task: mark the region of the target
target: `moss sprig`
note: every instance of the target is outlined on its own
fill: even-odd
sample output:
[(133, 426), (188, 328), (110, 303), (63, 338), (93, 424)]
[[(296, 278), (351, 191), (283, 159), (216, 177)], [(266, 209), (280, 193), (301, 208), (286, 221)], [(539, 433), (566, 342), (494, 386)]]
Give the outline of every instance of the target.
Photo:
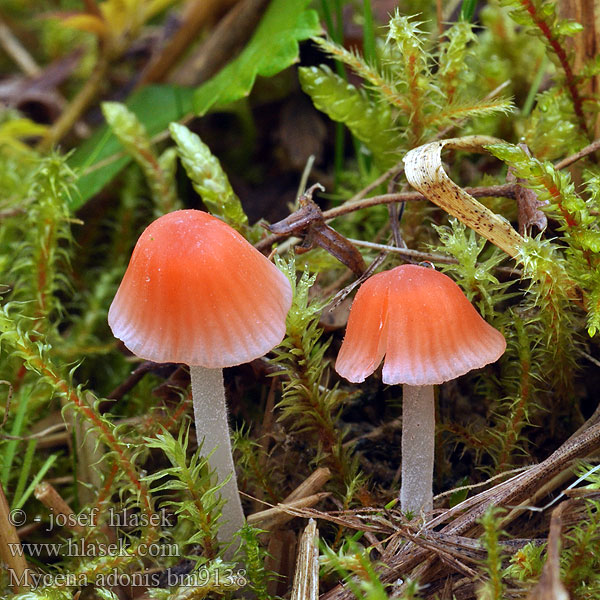
[(180, 208), (181, 204), (177, 196), (174, 178), (175, 172), (175, 153), (171, 148), (159, 157), (151, 141), (145, 128), (134, 113), (123, 104), (116, 102), (104, 102), (102, 106), (103, 113), (110, 128), (144, 173), (154, 202), (155, 216), (159, 216)]
[(469, 23), (463, 22), (451, 26), (444, 34), (447, 40), (435, 54), (428, 50), (420, 21), (402, 15), (397, 11), (389, 22), (387, 39), (381, 50), (381, 66), (368, 62), (355, 51), (350, 51), (328, 39), (315, 39), (316, 43), (328, 54), (350, 67), (364, 80), (369, 89), (369, 95), (330, 71), (326, 66), (300, 68), (299, 73), (302, 89), (310, 95), (316, 107), (334, 120), (345, 124), (371, 151), (379, 168), (386, 169), (397, 163), (405, 151), (418, 145), (445, 128), (463, 124), (476, 117), (509, 112), (513, 106), (507, 98), (487, 98), (473, 94), (473, 81), (477, 76), (465, 58), (472, 54), (477, 39)]
[(208, 558), (215, 558), (217, 553), (216, 534), (218, 527), (218, 513), (223, 504), (218, 495), (219, 486), (211, 483), (212, 476), (207, 458), (202, 456), (200, 448), (190, 456), (188, 452), (189, 438), (189, 429), (182, 426), (176, 438), (167, 431), (145, 440), (149, 448), (160, 449), (170, 461), (171, 466), (145, 476), (144, 482), (150, 486), (153, 494), (168, 494), (174, 491), (180, 492), (177, 500), (166, 499), (164, 505), (170, 507), (180, 522), (188, 521), (195, 533), (186, 539), (186, 545), (199, 544), (202, 548), (202, 554)]
[(22, 314), (30, 317), (29, 321), (23, 321), (22, 326), (41, 335), (56, 335), (56, 327), (62, 316), (63, 307), (57, 292), (68, 292), (70, 287), (68, 273), (72, 248), (71, 219), (68, 208), (69, 197), (73, 190), (75, 175), (68, 166), (65, 159), (57, 154), (38, 160), (30, 185), (26, 202), (26, 219), (21, 220), (19, 236), (14, 240), (12, 249), (17, 260), (9, 266), (11, 275), (4, 275), (4, 281), (14, 286), (11, 299), (27, 303), (22, 305)]
[(316, 278), (305, 271), (297, 281), (295, 260), (287, 262), (278, 258), (277, 265), (287, 276), (292, 286), (293, 300), (286, 322), (286, 337), (276, 350), (273, 362), (282, 369), (276, 373), (282, 376), (283, 395), (277, 407), (281, 414), (281, 418), (294, 433), (310, 433), (317, 449), (317, 462), (328, 465), (335, 474), (339, 484), (350, 487), (357, 476), (357, 464), (343, 443), (344, 432), (338, 425), (338, 419), (346, 394), (336, 387), (329, 388), (327, 384), (327, 362), (325, 354), (330, 342), (321, 340), (322, 330), (319, 326), (319, 316), (327, 302), (317, 299), (309, 299), (309, 291)]

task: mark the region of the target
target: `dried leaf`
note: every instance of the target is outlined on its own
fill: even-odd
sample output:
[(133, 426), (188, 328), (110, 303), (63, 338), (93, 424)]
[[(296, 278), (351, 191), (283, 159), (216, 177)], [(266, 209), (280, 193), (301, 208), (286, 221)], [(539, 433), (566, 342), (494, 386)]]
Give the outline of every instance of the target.
[(485, 145), (497, 143), (496, 139), (483, 136), (469, 136), (469, 137), (449, 139), (423, 145), (408, 152), (404, 159), (406, 176), (409, 183), (430, 200), (474, 230), (514, 258), (518, 257), (524, 240), (514, 229), (506, 219), (492, 212), (451, 180), (445, 172), (442, 165), (441, 153), (444, 148), (449, 148), (481, 152)]
[(323, 189), (319, 183), (309, 189), (299, 199), (300, 208), (292, 214), (281, 221), (267, 227), (271, 233), (296, 235), (304, 238), (301, 246), (296, 247), (297, 254), (303, 253), (318, 245), (348, 267), (358, 276), (362, 275), (366, 269), (366, 265), (362, 256), (355, 246), (346, 238), (326, 224), (320, 207), (312, 199), (312, 194), (315, 188), (319, 187)]
[[(524, 235), (532, 231), (533, 226), (537, 227), (540, 231), (544, 231), (547, 226), (547, 217), (539, 207), (549, 203), (546, 201), (539, 201), (536, 193), (529, 188), (518, 185), (515, 190), (515, 197), (518, 207), (518, 212), (519, 234)], [(516, 183), (520, 184), (524, 182), (522, 178), (517, 178), (512, 167), (509, 167), (506, 179), (508, 183)], [(529, 149), (525, 144), (518, 144), (530, 157), (531, 155)]]

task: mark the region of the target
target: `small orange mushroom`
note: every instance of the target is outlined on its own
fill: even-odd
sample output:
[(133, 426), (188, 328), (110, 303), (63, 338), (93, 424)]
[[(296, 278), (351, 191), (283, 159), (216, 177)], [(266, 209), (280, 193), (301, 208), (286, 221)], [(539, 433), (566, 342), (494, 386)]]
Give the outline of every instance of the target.
[(109, 310), (108, 321), (113, 333), (137, 356), (156, 362), (176, 362), (190, 365), (196, 432), (206, 454), (212, 451), (210, 462), (223, 486), (220, 493), (226, 501), (224, 513), (228, 521), (219, 530), (219, 539), (229, 542), (242, 525), (244, 517), (239, 496), (229, 434), (222, 368), (248, 362), (265, 354), (283, 340), (287, 312), (291, 305), (292, 293), (289, 281), (272, 263), (229, 226), (213, 216), (199, 210), (181, 210), (164, 215), (149, 225), (137, 242), (125, 275)]
[(435, 269), (416, 265), (403, 265), (369, 278), (359, 289), (352, 305), (345, 337), (335, 365), (336, 371), (351, 382), (358, 383), (374, 372), (383, 359), (382, 379), (385, 384), (403, 384), (402, 482), (401, 505), (403, 511), (430, 510), (432, 506), (432, 491), (435, 421), (433, 386), (452, 379), (497, 360), (505, 352), (506, 342), (502, 334), (482, 319), (455, 282)]

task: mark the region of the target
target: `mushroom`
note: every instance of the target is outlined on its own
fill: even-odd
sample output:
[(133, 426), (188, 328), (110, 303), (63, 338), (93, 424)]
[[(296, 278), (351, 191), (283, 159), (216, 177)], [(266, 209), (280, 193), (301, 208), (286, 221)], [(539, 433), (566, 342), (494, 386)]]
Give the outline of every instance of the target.
[(221, 542), (230, 542), (245, 521), (239, 496), (230, 440), (222, 368), (237, 365), (260, 357), (282, 341), (285, 331), (285, 319), (291, 305), (292, 293), (289, 281), (270, 261), (247, 242), (241, 235), (219, 219), (199, 210), (179, 210), (165, 215), (151, 223), (140, 236), (123, 279), (109, 310), (108, 321), (113, 333), (136, 355), (149, 361), (184, 363), (190, 366), (195, 425), (198, 439), (207, 455), (211, 452), (209, 462), (223, 486), (220, 491), (225, 503), (223, 512), (227, 521), (220, 526), (218, 537)]
[(506, 342), (501, 333), (483, 320), (455, 282), (435, 269), (417, 265), (403, 265), (370, 277), (360, 288), (352, 304), (345, 336), (335, 366), (336, 371), (350, 382), (359, 383), (372, 374), (384, 358), (382, 381), (387, 384), (403, 384), (401, 510), (413, 512), (431, 510), (433, 502), (432, 492), (435, 430), (434, 386), (496, 361), (505, 352)]

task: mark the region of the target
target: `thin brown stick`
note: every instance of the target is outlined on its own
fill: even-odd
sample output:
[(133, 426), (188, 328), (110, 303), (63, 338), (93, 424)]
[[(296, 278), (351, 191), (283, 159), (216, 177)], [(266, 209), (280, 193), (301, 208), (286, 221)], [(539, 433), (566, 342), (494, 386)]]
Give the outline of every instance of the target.
[(29, 52), (23, 46), (7, 25), (0, 19), (0, 44), (5, 51), (28, 77), (37, 77), (42, 71)]
[[(419, 251), (407, 248), (403, 248), (348, 238), (348, 240), (355, 245), (386, 252), (390, 252), (402, 255), (412, 259), (442, 263), (447, 264), (458, 264), (458, 260), (449, 256)], [(520, 277), (524, 274), (520, 270), (509, 267), (504, 267), (498, 266), (493, 269), (506, 275)]]
[(318, 492), (327, 482), (331, 477), (331, 472), (329, 468), (321, 467), (315, 470), (311, 475), (289, 494), (283, 501), (283, 503), (290, 503)]
[(86, 8), (87, 12), (93, 15), (100, 17), (102, 16), (102, 14), (100, 10), (96, 1), (97, 0), (83, 0), (83, 2)]
[[(340, 216), (373, 206), (398, 202), (419, 201), (424, 201), (428, 198), (417, 192), (404, 192), (406, 193), (386, 194), (372, 197), (356, 202), (349, 202), (323, 212), (324, 221), (329, 221)], [(464, 188), (465, 191), (474, 197), (478, 198), (483, 197), (502, 197), (515, 198), (515, 184), (505, 184), (503, 185), (477, 187), (473, 188), (469, 187)], [(264, 250), (271, 247), (272, 244), (278, 242), (287, 237), (287, 234), (276, 234), (265, 237), (254, 246), (259, 250)]]
[(289, 503), (283, 503), (273, 507), (248, 516), (247, 521), (252, 526), (267, 530), (278, 528), (293, 519), (295, 515), (290, 513), (290, 509), (296, 509), (312, 507), (324, 499), (332, 495), (328, 492), (320, 492), (307, 497), (302, 498)]
[(436, 16), (438, 32), (439, 37), (442, 37), (444, 34), (444, 22), (443, 13), (442, 0), (436, 0)]
[[(20, 545), (20, 540), (14, 525), (15, 511), (11, 511), (8, 504), (1, 485), (0, 486), (0, 561), (7, 565), (9, 576), (9, 583), (15, 592), (23, 591), (29, 587), (29, 570), (25, 557), (16, 550)], [(23, 585), (18, 584), (23, 581)]]
[[(327, 221), (355, 211), (361, 209), (382, 204), (388, 204), (397, 202), (420, 201), (424, 201), (428, 199), (418, 192), (401, 192), (403, 193), (385, 194), (371, 197), (355, 203), (346, 203), (342, 205), (323, 212), (323, 216)], [(502, 185), (488, 186), (472, 188), (468, 187), (463, 188), (466, 192), (475, 197), (504, 197), (515, 198), (515, 184), (504, 184)]]
[(52, 512), (55, 519), (57, 515), (64, 517), (65, 527), (76, 533), (82, 534), (86, 529), (79, 523), (76, 514), (53, 486), (48, 481), (44, 481), (35, 487), (34, 496)]
[[(25, 436), (17, 436), (8, 434), (0, 433), (0, 439), (26, 441), (45, 438), (51, 433), (59, 431), (63, 431), (66, 427), (65, 423), (63, 422), (48, 427), (41, 431)], [(62, 433), (59, 439), (62, 439)]]
[(109, 61), (105, 56), (101, 56), (96, 65), (90, 77), (59, 118), (38, 145), (38, 149), (43, 151), (49, 149), (56, 144), (66, 135), (97, 96), (105, 82), (109, 65)]
[(107, 400), (112, 400), (119, 401), (128, 392), (135, 387), (140, 380), (148, 373), (163, 367), (166, 365), (149, 361), (145, 361), (138, 365), (135, 369), (126, 379), (107, 395)]
[(366, 195), (368, 193), (375, 189), (392, 177), (404, 171), (404, 166), (402, 160), (385, 172), (352, 197), (346, 202), (348, 204), (362, 200)]
[(225, 16), (213, 30), (210, 36), (202, 45), (197, 52), (187, 59), (174, 73), (172, 78), (173, 82), (183, 85), (196, 85), (212, 76), (231, 59), (236, 50), (246, 42), (254, 30), (268, 3), (268, 0), (242, 0)]
[(595, 152), (600, 149), (600, 139), (593, 142), (579, 151), (572, 155), (563, 159), (553, 165), (556, 170), (561, 170), (569, 166), (575, 162), (586, 156)]
[(149, 83), (163, 81), (173, 66), (199, 35), (203, 27), (215, 19), (215, 13), (220, 12), (228, 6), (223, 6), (233, 2), (226, 3), (221, 0), (192, 0), (186, 4), (181, 15), (179, 28), (171, 38), (145, 68), (138, 82), (136, 88)]
[(301, 537), (295, 572), (293, 585), (291, 595), (291, 600), (318, 600), (319, 594), (319, 547), (318, 540), (319, 534), (315, 521), (311, 519), (305, 529)]

